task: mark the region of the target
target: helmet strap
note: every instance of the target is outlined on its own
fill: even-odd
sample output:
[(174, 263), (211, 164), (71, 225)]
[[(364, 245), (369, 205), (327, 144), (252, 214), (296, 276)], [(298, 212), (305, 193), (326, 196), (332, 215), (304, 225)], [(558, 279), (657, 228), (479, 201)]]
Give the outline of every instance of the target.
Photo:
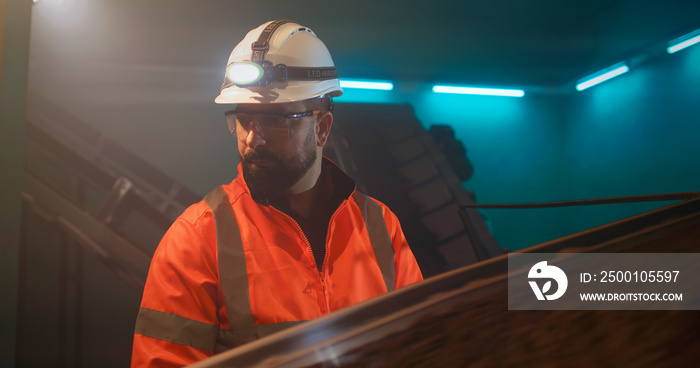
[(263, 30), (259, 36), (258, 40), (251, 45), (252, 50), (251, 61), (256, 62), (260, 62), (264, 61), (265, 55), (269, 49), (269, 42), (272, 36), (277, 29), (284, 24), (292, 22), (291, 20), (276, 20), (267, 25)]
[[(272, 80), (280, 81), (291, 80), (325, 80), (337, 78), (337, 72), (335, 67), (320, 67), (316, 68), (296, 67), (288, 67), (282, 63), (274, 67), (274, 72), (268, 69), (264, 71), (271, 74)], [(258, 40), (251, 45), (252, 52), (251, 61), (259, 63), (263, 66), (265, 55), (269, 49), (269, 43), (274, 33), (280, 26), (294, 21), (288, 20), (276, 20), (267, 25), (262, 31), (258, 38)]]

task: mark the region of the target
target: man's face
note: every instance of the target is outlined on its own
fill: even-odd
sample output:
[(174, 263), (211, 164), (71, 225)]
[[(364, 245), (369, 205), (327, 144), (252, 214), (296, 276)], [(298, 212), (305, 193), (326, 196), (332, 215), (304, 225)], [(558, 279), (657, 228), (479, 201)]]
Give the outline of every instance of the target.
[(276, 114), (287, 115), (306, 111), (305, 104), (301, 101), (291, 103), (270, 105), (260, 104), (254, 104), (238, 105), (236, 110), (250, 112), (254, 122), (244, 129), (238, 123), (236, 135), (238, 139), (238, 149), (244, 177), (254, 200), (264, 203), (264, 199), (271, 198), (284, 194), (305, 175), (318, 158), (315, 131), (315, 125), (316, 115), (288, 120), (288, 130), (283, 134), (275, 133), (258, 124), (256, 113), (264, 118), (268, 114)]

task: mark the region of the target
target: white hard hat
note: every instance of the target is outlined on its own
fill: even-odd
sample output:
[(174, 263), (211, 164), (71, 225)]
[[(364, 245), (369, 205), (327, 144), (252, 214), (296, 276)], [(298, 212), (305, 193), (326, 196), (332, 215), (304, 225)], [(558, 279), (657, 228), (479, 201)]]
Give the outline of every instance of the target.
[(283, 103), (304, 100), (328, 94), (333, 97), (340, 96), (342, 92), (332, 58), (324, 43), (318, 38), (312, 30), (288, 19), (268, 22), (250, 31), (242, 41), (235, 47), (230, 55), (221, 91), (214, 101), (219, 104), (260, 103)]

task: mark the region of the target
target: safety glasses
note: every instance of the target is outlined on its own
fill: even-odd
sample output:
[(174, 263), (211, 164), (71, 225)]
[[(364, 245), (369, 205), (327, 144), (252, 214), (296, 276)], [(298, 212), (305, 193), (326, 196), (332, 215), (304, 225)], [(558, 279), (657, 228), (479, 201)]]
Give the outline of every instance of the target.
[(237, 135), (239, 139), (244, 139), (254, 127), (257, 133), (264, 139), (269, 139), (289, 137), (291, 134), (292, 123), (298, 122), (303, 117), (316, 115), (322, 112), (322, 110), (312, 110), (298, 113), (288, 114), (283, 114), (259, 112), (245, 112), (233, 110), (225, 112), (227, 119), (229, 130)]

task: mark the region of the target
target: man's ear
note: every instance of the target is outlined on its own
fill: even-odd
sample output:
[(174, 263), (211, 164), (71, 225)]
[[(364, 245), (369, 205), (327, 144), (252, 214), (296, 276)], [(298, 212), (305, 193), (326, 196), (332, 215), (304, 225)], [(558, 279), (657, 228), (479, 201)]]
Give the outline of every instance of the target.
[(326, 111), (318, 115), (315, 128), (316, 138), (316, 143), (318, 147), (323, 147), (327, 141), (333, 122), (333, 116), (331, 111)]

